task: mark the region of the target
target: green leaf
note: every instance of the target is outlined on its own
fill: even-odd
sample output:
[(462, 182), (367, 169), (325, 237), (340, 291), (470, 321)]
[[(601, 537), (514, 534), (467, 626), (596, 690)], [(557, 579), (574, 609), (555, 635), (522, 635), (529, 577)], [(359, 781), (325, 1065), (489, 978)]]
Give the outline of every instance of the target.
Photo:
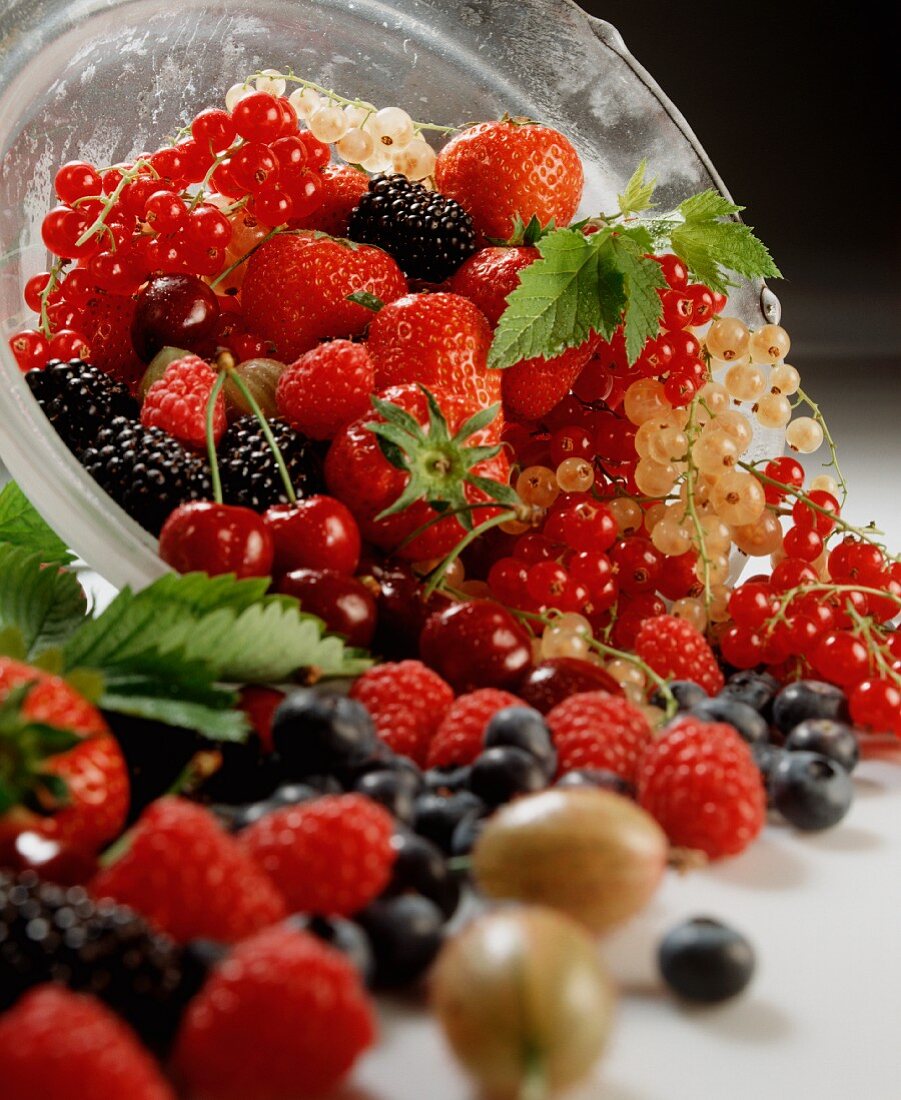
[[(70, 800), (70, 794), (68, 786), (63, 778), (53, 773), (41, 773), (35, 777), (35, 787), (46, 794), (44, 799), (39, 799), (39, 804), (45, 807), (45, 812), (51, 813), (67, 805)], [(52, 809), (44, 804), (48, 802), (52, 804)]]
[(131, 716), (155, 721), (175, 727), (198, 732), (213, 740), (242, 741), (246, 739), (249, 727), (242, 711), (233, 709), (220, 710), (179, 698), (166, 698), (152, 695), (146, 696), (108, 692), (101, 698), (101, 709)]
[(656, 177), (646, 182), (647, 160), (642, 160), (629, 180), (623, 193), (617, 196), (619, 211), (623, 217), (639, 214), (655, 205), (650, 201), (656, 186)]
[(737, 205), (714, 189), (708, 189), (685, 200), (679, 205), (678, 210), (685, 221), (712, 221), (721, 217), (727, 217), (738, 213), (746, 208)]
[(648, 338), (656, 336), (660, 329), (660, 318), (662, 314), (662, 302), (657, 290), (664, 289), (667, 285), (659, 264), (643, 255), (642, 250), (635, 240), (627, 236), (615, 236), (610, 240), (617, 265), (623, 276), (627, 301), (624, 330), (627, 357), (630, 364), (638, 358)]
[(544, 236), (554, 231), (557, 226), (554, 217), (544, 226), (534, 213), (526, 225), (518, 211), (514, 216), (512, 232), (508, 238), (488, 238), (489, 243), (498, 246), (533, 246)]
[(489, 367), (503, 369), (523, 360), (537, 356), (552, 357), (585, 341), (598, 321), (598, 304), (602, 290), (599, 274), (598, 250), (608, 235), (603, 231), (588, 237), (577, 231), (562, 228), (544, 237), (537, 246), (542, 257), (520, 272), (520, 282), (507, 298), (507, 306), (497, 327), (489, 354)]
[(41, 517), (15, 482), (9, 482), (0, 492), (0, 542), (21, 548), (37, 554), (44, 563), (65, 563), (72, 560), (73, 556), (64, 543)]
[(42, 567), (42, 556), (15, 545), (0, 544), (0, 631), (12, 627), (21, 633), (27, 657), (35, 657), (43, 651), (63, 642), (85, 618), (86, 604), (84, 593), (76, 576), (67, 570), (54, 566)]
[(598, 316), (595, 328), (606, 340), (610, 340), (622, 319), (622, 314), (626, 304), (626, 293), (624, 276), (617, 261), (611, 238), (608, 237), (599, 248), (598, 261)]
[(359, 305), (375, 313), (379, 312), (385, 305), (384, 301), (368, 291), (364, 290), (360, 290), (346, 296), (346, 300)]
[(723, 271), (724, 267), (746, 277), (781, 277), (781, 273), (765, 246), (753, 233), (752, 229), (743, 223), (734, 221), (714, 222), (687, 222), (674, 229), (672, 235), (672, 249), (686, 264), (693, 276), (717, 291), (724, 292), (732, 284)]
[(24, 661), (27, 657), (27, 647), (21, 631), (17, 626), (9, 626), (0, 630), (0, 656), (8, 657), (17, 660)]
[(474, 435), (496, 420), (501, 410), (501, 403), (496, 403), (483, 409), (469, 417), (461, 426), (454, 437), (453, 442), (457, 445), (462, 445)]

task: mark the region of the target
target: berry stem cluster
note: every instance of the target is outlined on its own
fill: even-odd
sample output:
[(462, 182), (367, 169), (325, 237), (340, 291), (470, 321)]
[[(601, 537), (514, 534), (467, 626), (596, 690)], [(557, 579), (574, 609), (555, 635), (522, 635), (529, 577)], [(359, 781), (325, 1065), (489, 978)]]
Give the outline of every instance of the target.
[(830, 451), (830, 461), (823, 466), (833, 468), (842, 494), (839, 504), (843, 507), (847, 499), (848, 489), (846, 481), (839, 465), (837, 447), (818, 404), (800, 387), (797, 391), (798, 400), (793, 407), (797, 408), (801, 403), (808, 407), (822, 430), (824, 438)]
[(695, 532), (695, 543), (701, 565), (704, 607), (709, 619), (712, 597), (710, 576), (711, 570), (711, 561), (707, 547), (705, 534), (696, 505), (695, 494), (695, 486), (699, 472), (693, 458), (693, 447), (699, 433), (700, 427), (697, 422), (696, 411), (700, 399), (697, 395), (691, 402), (689, 408), (689, 418), (685, 429), (688, 440), (688, 445), (685, 457), (687, 467), (684, 480), (686, 495), (685, 507)]

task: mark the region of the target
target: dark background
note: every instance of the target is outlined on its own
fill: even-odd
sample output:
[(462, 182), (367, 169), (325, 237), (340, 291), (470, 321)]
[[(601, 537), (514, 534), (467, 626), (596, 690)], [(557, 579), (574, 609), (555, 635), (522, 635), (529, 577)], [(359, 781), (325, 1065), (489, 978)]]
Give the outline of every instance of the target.
[[(898, 184), (895, 169), (899, 128), (897, 24), (871, 4), (772, 2), (723, 3), (616, 0), (579, 0), (585, 10), (614, 24), (637, 59), (646, 67), (687, 119), (737, 202), (747, 207), (744, 217), (767, 243), (787, 280), (772, 284), (783, 303), (783, 320), (793, 337), (793, 353), (825, 360), (883, 361), (901, 359), (901, 283), (899, 279)], [(900, 388), (893, 386), (896, 409)]]

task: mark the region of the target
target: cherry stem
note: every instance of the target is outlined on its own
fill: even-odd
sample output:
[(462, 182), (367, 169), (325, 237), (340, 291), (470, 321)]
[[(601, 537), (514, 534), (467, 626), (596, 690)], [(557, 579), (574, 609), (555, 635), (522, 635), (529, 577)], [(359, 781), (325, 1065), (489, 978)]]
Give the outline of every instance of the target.
[(395, 548), (395, 552), (402, 550), (422, 534), (446, 518), (461, 514), (467, 514), (477, 509), (498, 508), (497, 501), (485, 501), (484, 502), (468, 503), (439, 513), (421, 525), (403, 539)]
[(260, 407), (246, 383), (232, 366), (226, 363), (221, 378), (229, 377), (241, 394), (251, 409), (254, 416), (258, 421), (265, 439), (273, 454), (288, 499), (291, 504), (296, 503), (297, 499), (296, 493), (280, 448), (276, 441), (267, 418)]
[(209, 284), (213, 290), (234, 271), (248, 260), (253, 253), (257, 251), (261, 246), (282, 231), (283, 227), (279, 226), (272, 229), (259, 241), (243, 255), (224, 270)]
[(426, 599), (431, 596), (440, 583), (447, 570), (460, 555), (475, 539), (488, 530), (517, 518), (517, 511), (508, 509), (480, 524), (467, 533), (432, 573), (424, 590), (424, 595)]
[(214, 500), (218, 505), (223, 503), (222, 487), (213, 426), (216, 402), (226, 380), (226, 373), (220, 373), (217, 377), (211, 390), (206, 407), (206, 439), (207, 451), (211, 473)]

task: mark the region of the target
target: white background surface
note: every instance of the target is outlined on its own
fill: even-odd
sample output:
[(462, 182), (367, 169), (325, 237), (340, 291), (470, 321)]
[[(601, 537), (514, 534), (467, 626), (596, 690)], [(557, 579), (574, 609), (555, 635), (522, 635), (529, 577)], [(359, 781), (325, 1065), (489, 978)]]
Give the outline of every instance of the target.
[[(805, 836), (773, 823), (745, 855), (681, 877), (670, 871), (650, 908), (628, 927), (601, 942), (601, 949), (623, 990), (615, 1030), (595, 1078), (567, 1096), (567, 1100), (895, 1100), (901, 1099), (901, 752), (893, 763), (867, 760), (855, 772), (856, 800), (845, 822), (829, 832)], [(901, 404), (897, 369), (863, 364), (830, 364), (828, 372), (794, 357), (808, 392), (819, 401), (835, 438), (851, 493), (845, 515), (854, 523), (878, 520), (892, 549), (901, 550)], [(655, 974), (654, 956), (657, 940), (672, 924), (694, 915), (711, 915), (739, 927), (753, 942), (759, 959), (755, 981), (741, 998), (718, 1008), (685, 1009), (665, 995)], [(411, 1002), (383, 1002), (382, 1045), (365, 1060), (341, 1100), (472, 1100), (477, 1094), (457, 1068), (427, 1014)], [(819, 454), (809, 461), (811, 471), (824, 459)]]

